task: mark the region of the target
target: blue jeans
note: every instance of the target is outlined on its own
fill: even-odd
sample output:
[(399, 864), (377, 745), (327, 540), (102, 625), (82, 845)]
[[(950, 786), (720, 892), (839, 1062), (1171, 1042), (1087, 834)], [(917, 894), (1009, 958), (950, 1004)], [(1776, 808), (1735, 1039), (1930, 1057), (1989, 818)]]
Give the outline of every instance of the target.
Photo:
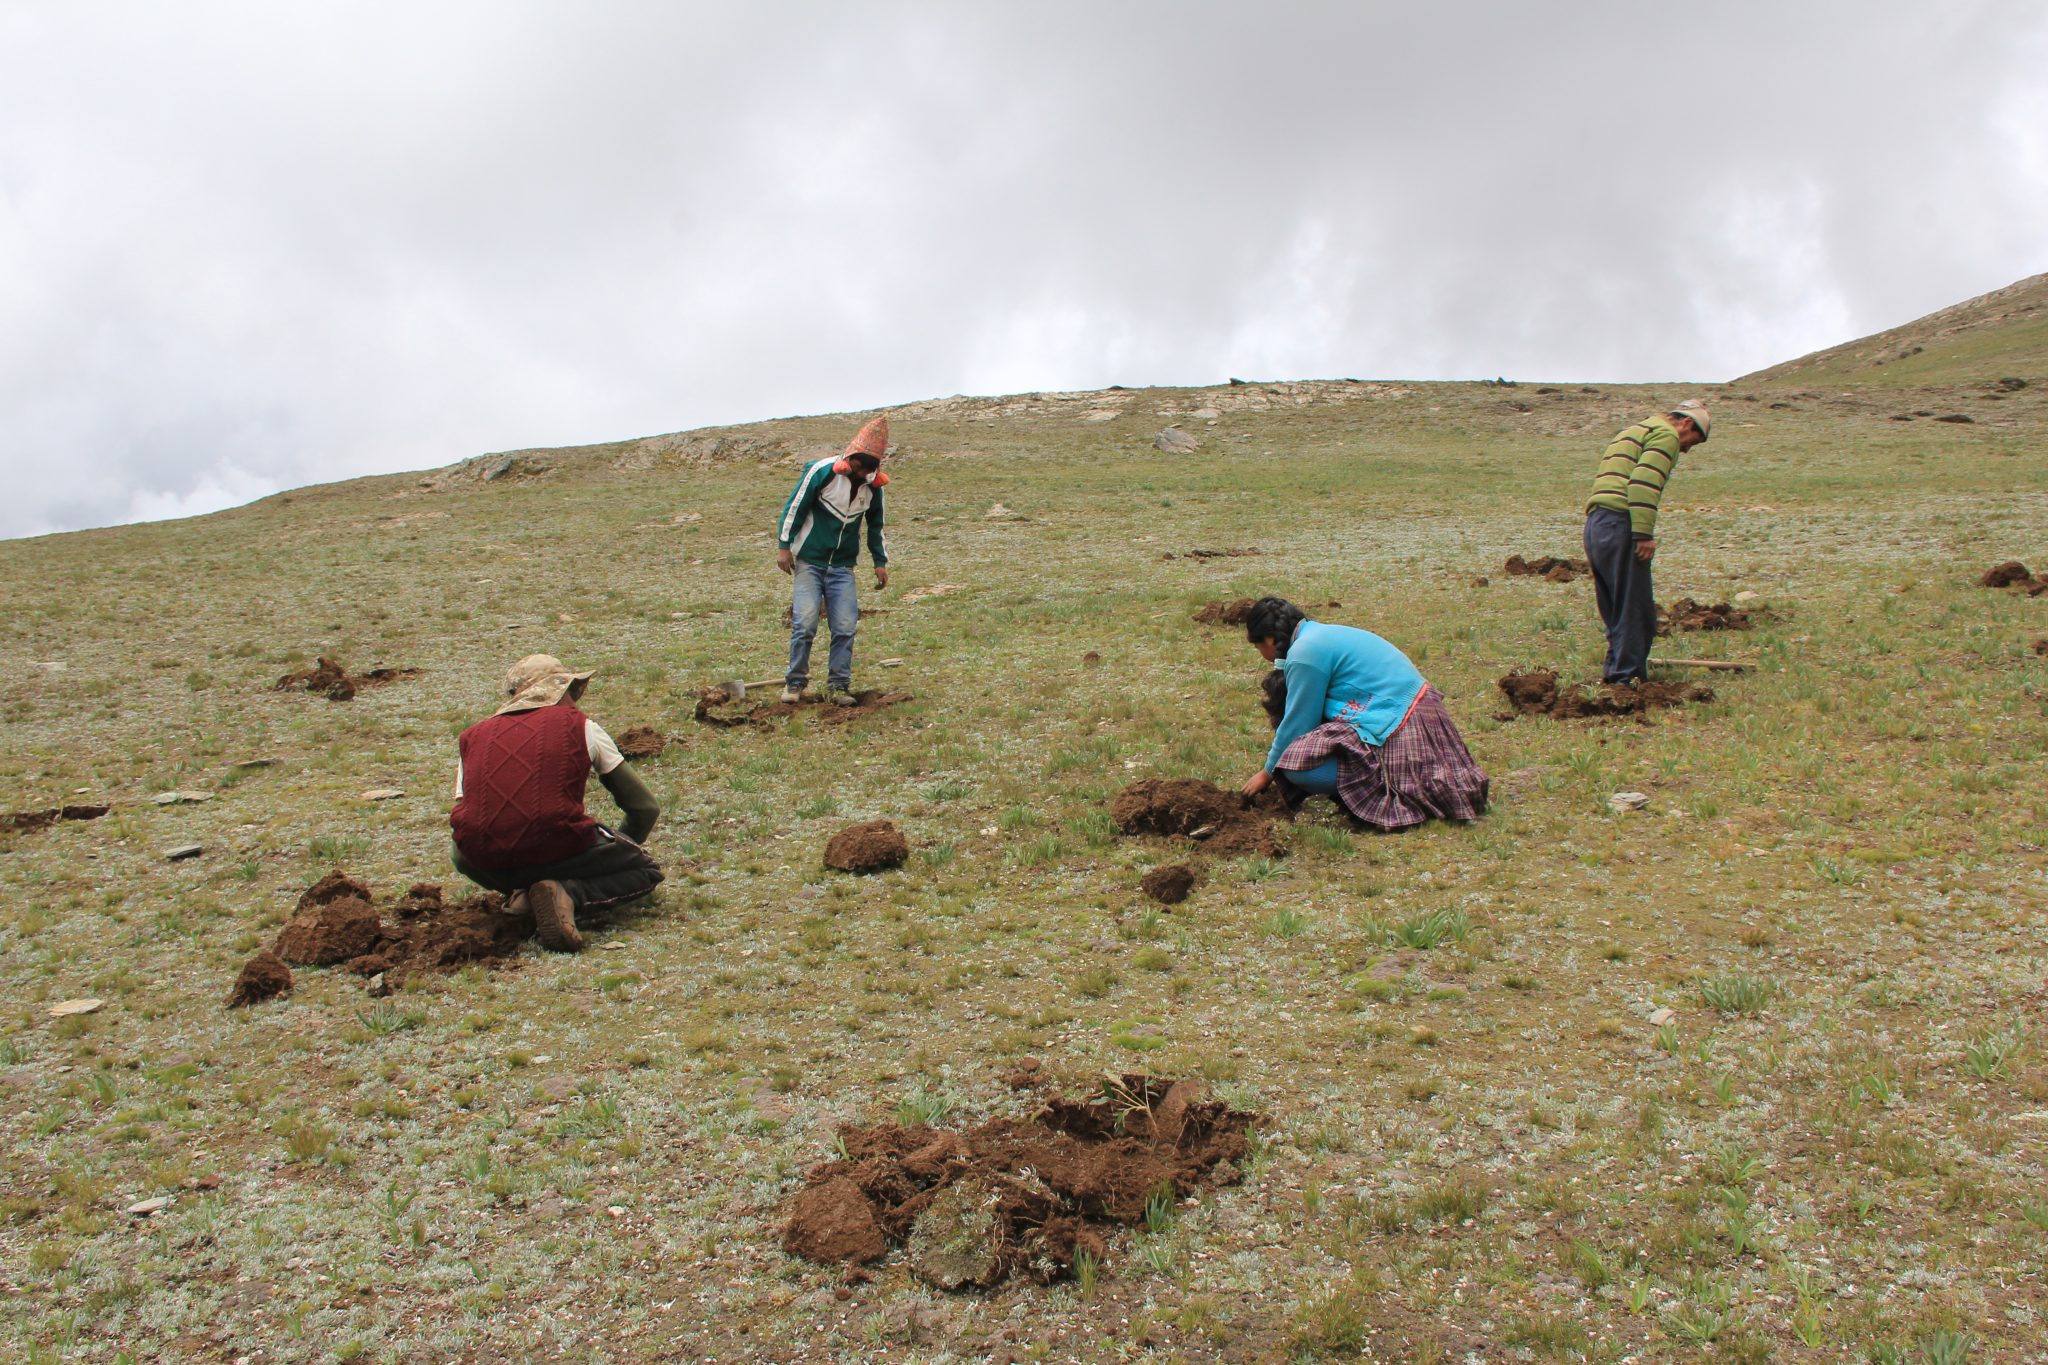
[(1338, 788), (1338, 761), (1334, 756), (1313, 768), (1298, 771), (1288, 770), (1277, 770), (1275, 774), (1305, 793), (1336, 796)]
[(1651, 562), (1637, 558), (1629, 514), (1608, 508), (1595, 508), (1587, 514), (1582, 541), (1595, 582), (1596, 603), (1605, 627), (1608, 648), (1603, 667), (1603, 680), (1610, 683), (1640, 681), (1647, 678), (1647, 665), (1657, 626)]
[(821, 606), (829, 624), (828, 684), (833, 690), (850, 690), (853, 647), (859, 615), (853, 567), (828, 567), (797, 559), (794, 568), (790, 659), (785, 681), (788, 687), (801, 689), (808, 683), (811, 648), (818, 628)]

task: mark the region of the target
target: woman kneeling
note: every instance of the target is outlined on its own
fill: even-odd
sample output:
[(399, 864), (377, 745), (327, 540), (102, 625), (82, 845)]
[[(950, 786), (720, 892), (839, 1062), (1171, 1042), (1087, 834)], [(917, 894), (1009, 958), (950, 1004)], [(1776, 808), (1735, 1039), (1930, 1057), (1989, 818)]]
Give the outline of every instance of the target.
[(1403, 830), (1431, 819), (1474, 820), (1485, 811), (1489, 781), (1469, 753), (1439, 694), (1398, 648), (1369, 631), (1309, 620), (1292, 602), (1268, 596), (1255, 603), (1246, 621), (1247, 638), (1261, 656), (1284, 672), (1285, 698), (1265, 767), (1242, 785), (1244, 794), (1255, 797), (1279, 777), (1291, 805), (1311, 793), (1331, 796), (1358, 821), (1382, 830)]

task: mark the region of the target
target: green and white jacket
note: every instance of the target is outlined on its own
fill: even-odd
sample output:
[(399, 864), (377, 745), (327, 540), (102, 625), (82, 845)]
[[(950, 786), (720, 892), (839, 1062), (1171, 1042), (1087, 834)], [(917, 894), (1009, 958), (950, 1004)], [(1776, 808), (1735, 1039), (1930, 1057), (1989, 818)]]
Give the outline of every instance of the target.
[(807, 465), (783, 509), (777, 528), (778, 549), (791, 549), (797, 559), (830, 567), (850, 567), (858, 561), (861, 536), (859, 523), (865, 520), (867, 545), (872, 562), (879, 567), (889, 563), (884, 530), (884, 490), (835, 471), (836, 457), (825, 457)]

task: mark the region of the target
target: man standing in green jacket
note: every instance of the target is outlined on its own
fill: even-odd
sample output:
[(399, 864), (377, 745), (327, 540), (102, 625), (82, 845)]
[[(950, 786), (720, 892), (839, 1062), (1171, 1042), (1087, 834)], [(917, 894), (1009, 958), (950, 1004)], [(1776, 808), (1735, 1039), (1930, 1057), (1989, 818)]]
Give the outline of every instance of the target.
[(806, 466), (780, 516), (777, 529), (777, 567), (794, 578), (789, 664), (781, 701), (798, 702), (809, 679), (809, 661), (822, 607), (829, 624), (828, 697), (835, 705), (857, 705), (852, 689), (852, 654), (859, 616), (854, 569), (860, 551), (863, 523), (878, 590), (889, 582), (883, 491), (889, 477), (879, 470), (890, 439), (886, 415), (865, 424), (840, 457), (819, 459)]
[(1608, 648), (1603, 668), (1603, 680), (1613, 684), (1645, 681), (1656, 622), (1651, 566), (1656, 549), (1656, 524), (1662, 494), (1681, 453), (1708, 439), (1710, 417), (1703, 402), (1689, 399), (1672, 411), (1643, 419), (1620, 432), (1605, 450), (1586, 510), (1583, 543), (1595, 582), (1597, 607), (1605, 626)]

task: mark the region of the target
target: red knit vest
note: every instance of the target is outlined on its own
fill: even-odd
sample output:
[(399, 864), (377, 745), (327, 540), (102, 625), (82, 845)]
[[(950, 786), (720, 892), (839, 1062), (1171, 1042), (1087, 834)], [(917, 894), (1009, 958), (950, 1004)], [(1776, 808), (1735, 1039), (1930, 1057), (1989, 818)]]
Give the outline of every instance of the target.
[(459, 736), (463, 792), (450, 815), (455, 840), (464, 857), (480, 869), (507, 870), (556, 862), (587, 850), (595, 840), (597, 826), (584, 809), (584, 792), (591, 768), (585, 732), (586, 717), (573, 704), (566, 703), (494, 716), (468, 728)]

